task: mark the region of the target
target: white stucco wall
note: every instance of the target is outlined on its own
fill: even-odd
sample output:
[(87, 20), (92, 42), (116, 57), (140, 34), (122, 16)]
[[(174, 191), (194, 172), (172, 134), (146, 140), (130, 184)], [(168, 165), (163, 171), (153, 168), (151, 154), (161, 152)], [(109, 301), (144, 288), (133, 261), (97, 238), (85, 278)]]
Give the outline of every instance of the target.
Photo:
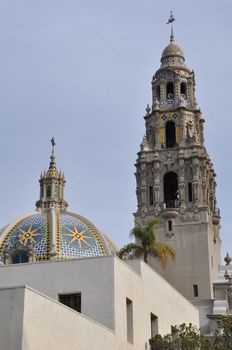
[(114, 315), (113, 304), (114, 282), (114, 259), (111, 257), (96, 258), (91, 258), (67, 260), (62, 260), (22, 264), (8, 265), (4, 267), (0, 267), (0, 288), (18, 285), (27, 285), (36, 290), (58, 301), (58, 294), (82, 292), (82, 313), (110, 328), (114, 329)]
[(9, 289), (0, 289), (0, 350), (21, 350), (22, 342), (23, 325), (22, 318), (24, 310), (24, 289), (20, 288), (18, 289), (13, 288)]
[(134, 349), (149, 349), (148, 340), (151, 336), (151, 313), (157, 317), (158, 327), (158, 332), (163, 335), (171, 332), (171, 326), (178, 325), (184, 322), (193, 324), (199, 327), (199, 314), (195, 307), (187, 300), (155, 271), (141, 260), (132, 260), (127, 262), (130, 268), (138, 272), (129, 274), (123, 262), (119, 261), (115, 264), (115, 305), (119, 306), (115, 315), (115, 323), (117, 332), (122, 334), (126, 326), (126, 304), (125, 302), (127, 297), (133, 302), (134, 342)]
[(93, 321), (63, 305), (52, 300), (29, 289), (26, 289), (25, 298), (24, 325), (23, 342), (22, 350), (49, 350), (53, 349), (58, 350), (62, 350), (66, 349), (73, 350), (83, 350), (90, 349), (99, 350), (116, 349), (115, 344), (115, 336), (114, 332)]
[[(135, 350), (148, 349), (148, 341), (151, 336), (151, 312), (158, 317), (158, 331), (162, 334), (170, 333), (172, 325), (176, 325), (183, 322), (192, 323), (199, 327), (199, 315), (197, 310), (177, 291), (156, 272), (139, 259), (126, 263), (113, 256), (104, 257), (34, 263), (11, 265), (0, 267), (0, 288), (13, 287), (17, 285), (27, 285), (48, 297), (45, 297), (28, 290), (25, 297), (23, 336), (26, 345), (29, 338), (31, 344), (36, 341), (38, 331), (41, 338), (40, 342), (55, 342), (65, 336), (58, 333), (65, 333), (66, 323), (78, 331), (80, 322), (84, 323), (79, 327), (87, 327), (94, 340), (94, 336), (99, 337), (97, 341), (92, 343), (91, 349), (110, 349)], [(91, 321), (85, 318), (86, 321), (79, 321), (80, 315), (74, 311), (67, 308), (54, 301), (51, 307), (51, 298), (57, 301), (59, 293), (71, 293), (74, 292), (81, 292), (82, 298), (82, 314), (88, 317), (113, 331), (112, 335), (106, 336), (110, 343), (113, 336), (115, 345), (98, 348), (98, 341), (105, 343), (101, 331), (95, 331)], [(130, 299), (133, 304), (133, 330), (134, 338), (132, 344), (127, 341), (126, 298)], [(67, 343), (63, 348), (72, 349), (72, 344)], [(80, 341), (86, 336), (84, 331), (79, 336)], [(6, 300), (1, 301), (1, 292), (0, 294), (0, 305), (4, 305)], [(0, 315), (0, 328), (4, 320)], [(39, 331), (45, 327), (45, 332)], [(17, 326), (20, 331), (19, 320)], [(36, 350), (36, 346), (29, 349)], [(51, 328), (52, 332), (46, 330)], [(67, 330), (67, 334), (72, 331)], [(86, 345), (85, 349), (90, 348)]]
[[(73, 350), (83, 350), (90, 349), (101, 350), (116, 349), (115, 344), (115, 333), (111, 330), (97, 323), (61, 304), (25, 286), (13, 287), (15, 288), (0, 289), (0, 350), (62, 350), (66, 349)], [(120, 344), (118, 349), (122, 348)]]

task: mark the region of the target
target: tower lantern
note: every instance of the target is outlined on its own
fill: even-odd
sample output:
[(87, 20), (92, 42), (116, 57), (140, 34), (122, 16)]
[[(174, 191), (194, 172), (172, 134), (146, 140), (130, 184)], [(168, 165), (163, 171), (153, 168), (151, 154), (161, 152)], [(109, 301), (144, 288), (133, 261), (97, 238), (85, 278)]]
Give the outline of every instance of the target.
[(65, 179), (63, 173), (57, 171), (56, 162), (55, 151), (54, 153), (55, 141), (53, 137), (51, 140), (52, 148), (52, 152), (50, 158), (50, 162), (48, 170), (42, 174), (39, 181), (40, 183), (40, 199), (36, 203), (36, 207), (42, 209), (40, 210), (45, 211), (49, 208), (58, 208), (62, 210), (68, 208), (68, 203), (64, 199), (64, 195)]

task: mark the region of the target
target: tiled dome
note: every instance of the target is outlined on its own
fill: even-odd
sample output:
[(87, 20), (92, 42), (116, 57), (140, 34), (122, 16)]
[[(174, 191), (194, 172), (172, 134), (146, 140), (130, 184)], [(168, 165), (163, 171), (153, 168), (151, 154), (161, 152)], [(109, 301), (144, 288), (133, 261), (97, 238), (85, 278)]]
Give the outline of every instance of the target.
[[(51, 258), (63, 259), (76, 258), (91, 257), (109, 255), (115, 252), (114, 246), (92, 223), (82, 216), (68, 212), (61, 212), (53, 211), (53, 213), (49, 212), (45, 213), (37, 212), (30, 214), (3, 228), (0, 232), (0, 260), (4, 261), (4, 256), (14, 250), (20, 249), (20, 247), (25, 250), (30, 249), (33, 253), (36, 260), (48, 260)], [(56, 253), (54, 257), (54, 248)]]
[(161, 68), (173, 67), (177, 67), (186, 68), (184, 54), (183, 50), (174, 42), (174, 38), (172, 36), (169, 44), (164, 50), (161, 57)]
[(55, 140), (51, 138), (52, 152), (50, 158), (50, 162), (48, 171), (41, 174), (40, 181), (40, 198), (36, 203), (37, 211), (31, 213), (20, 218), (11, 224), (4, 227), (0, 231), (0, 262), (8, 263), (33, 262), (42, 260), (57, 259), (84, 258), (102, 256), (114, 254), (117, 250), (113, 243), (106, 237), (88, 220), (82, 216), (67, 211), (68, 204), (65, 200), (64, 195), (65, 179), (63, 173), (57, 171), (54, 152)]
[(164, 50), (161, 57), (161, 60), (167, 57), (174, 56), (178, 56), (183, 58), (184, 60), (184, 53), (181, 47), (180, 47), (174, 42), (170, 42), (169, 44)]

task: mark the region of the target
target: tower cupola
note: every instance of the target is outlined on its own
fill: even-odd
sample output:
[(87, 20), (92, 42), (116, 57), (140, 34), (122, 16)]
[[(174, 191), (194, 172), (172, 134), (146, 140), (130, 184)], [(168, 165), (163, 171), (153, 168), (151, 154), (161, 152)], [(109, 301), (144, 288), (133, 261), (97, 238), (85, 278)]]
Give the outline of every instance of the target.
[(164, 49), (161, 58), (161, 67), (163, 67), (173, 65), (177, 66), (186, 67), (185, 63), (184, 53), (181, 47), (176, 44), (173, 38), (173, 41), (170, 41), (169, 45)]
[[(180, 46), (176, 44), (174, 37), (173, 27), (171, 27), (170, 43), (164, 49), (161, 56), (161, 63), (160, 67), (153, 76), (152, 81), (152, 90), (153, 94), (152, 99), (152, 111), (156, 111), (158, 106), (162, 110), (170, 110), (174, 108), (187, 107), (187, 108), (196, 109), (197, 105), (195, 95), (195, 76), (193, 71), (186, 66), (184, 54), (183, 50)], [(171, 15), (168, 23), (173, 23), (175, 18)]]
[(51, 139), (52, 147), (52, 152), (50, 158), (50, 162), (48, 170), (42, 174), (39, 181), (40, 183), (40, 199), (36, 203), (36, 207), (44, 211), (49, 208), (60, 208), (62, 211), (68, 207), (68, 203), (64, 199), (64, 192), (65, 182), (64, 174), (58, 171), (56, 165), (56, 159), (54, 150), (55, 144), (54, 138)]

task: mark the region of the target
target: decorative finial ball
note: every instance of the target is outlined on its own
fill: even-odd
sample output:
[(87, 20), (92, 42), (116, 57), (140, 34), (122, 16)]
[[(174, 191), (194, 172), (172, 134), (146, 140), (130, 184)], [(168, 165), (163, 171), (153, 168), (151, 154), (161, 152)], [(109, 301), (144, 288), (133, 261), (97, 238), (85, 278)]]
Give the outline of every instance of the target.
[(227, 252), (226, 258), (225, 256), (224, 260), (226, 263), (226, 265), (230, 265), (230, 264), (232, 260), (232, 259)]

